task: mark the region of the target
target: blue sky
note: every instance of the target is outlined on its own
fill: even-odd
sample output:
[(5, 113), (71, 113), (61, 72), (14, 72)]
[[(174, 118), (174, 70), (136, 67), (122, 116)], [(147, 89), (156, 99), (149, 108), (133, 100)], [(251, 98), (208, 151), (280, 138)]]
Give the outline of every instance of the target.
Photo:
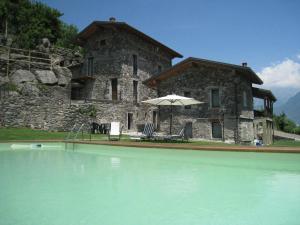
[[(290, 87), (300, 91), (300, 0), (262, 0), (258, 1), (230, 0), (209, 0), (205, 1), (189, 0), (182, 1), (176, 0), (169, 1), (157, 0), (144, 1), (140, 0), (113, 0), (108, 1), (90, 0), (41, 0), (64, 13), (62, 19), (66, 22), (77, 26), (81, 30), (94, 20), (108, 20), (112, 15), (119, 21), (124, 21), (177, 51), (186, 57), (192, 56), (237, 64), (245, 61), (258, 73), (269, 82), (265, 85), (272, 87), (272, 71), (264, 75), (263, 70), (270, 68), (275, 70), (275, 76), (284, 76), (277, 73), (285, 73), (280, 66), (288, 60), (292, 61), (297, 64), (295, 68), (288, 68), (291, 73), (296, 73), (293, 82)], [(277, 82), (274, 88), (288, 88), (288, 84), (283, 87)], [(293, 83), (299, 81), (299, 85)]]

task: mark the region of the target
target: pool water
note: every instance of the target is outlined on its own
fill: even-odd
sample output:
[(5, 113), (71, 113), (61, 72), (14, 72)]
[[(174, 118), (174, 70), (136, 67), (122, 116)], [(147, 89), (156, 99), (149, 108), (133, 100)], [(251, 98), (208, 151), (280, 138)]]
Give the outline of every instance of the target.
[(0, 225), (148, 225), (251, 225), (255, 224), (266, 225), (300, 225), (300, 154), (250, 153), (198, 151), (157, 149), (149, 149), (91, 145), (76, 145), (73, 152), (71, 144), (68, 150), (64, 150), (64, 144), (55, 143), (38, 146), (26, 144), (21, 145), (17, 144), (12, 148), (11, 144), (0, 144)]

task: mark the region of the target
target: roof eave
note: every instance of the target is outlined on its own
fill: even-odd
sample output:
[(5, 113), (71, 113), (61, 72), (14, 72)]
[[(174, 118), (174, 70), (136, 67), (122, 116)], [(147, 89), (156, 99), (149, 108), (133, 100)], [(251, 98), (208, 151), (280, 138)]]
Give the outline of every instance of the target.
[(182, 58), (184, 56), (179, 53), (163, 44), (149, 36), (133, 27), (124, 22), (117, 22), (99, 21), (94, 21), (90, 24), (79, 33), (76, 38), (76, 43), (82, 46), (83, 44), (82, 38), (84, 40), (88, 39), (86, 38), (88, 37), (83, 37), (86, 32), (87, 32), (94, 27), (95, 27), (96, 30), (98, 26), (111, 25), (118, 26), (122, 26), (126, 29), (130, 30), (136, 34), (143, 37), (143, 38), (147, 40), (153, 44), (158, 46), (162, 48), (163, 50), (167, 52), (175, 58), (178, 57), (178, 58)]
[(260, 85), (264, 83), (263, 82), (255, 72), (249, 67), (243, 67), (238, 65), (230, 64), (219, 62), (203, 59), (193, 58), (195, 57), (190, 57), (176, 64), (172, 67), (165, 71), (155, 76), (144, 81), (146, 84), (152, 81), (153, 80), (159, 80), (166, 76), (172, 72), (176, 73), (179, 69), (180, 71), (180, 67), (184, 67), (186, 65), (193, 65), (193, 63), (209, 63), (219, 65), (228, 66), (232, 67), (237, 70), (239, 70), (245, 73), (248, 73), (251, 77), (248, 78), (252, 83)]

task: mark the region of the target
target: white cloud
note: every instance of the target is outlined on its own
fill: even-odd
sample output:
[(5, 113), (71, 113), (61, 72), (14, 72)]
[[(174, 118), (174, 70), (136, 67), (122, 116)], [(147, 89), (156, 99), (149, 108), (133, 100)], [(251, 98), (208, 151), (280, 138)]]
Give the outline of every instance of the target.
[[(300, 88), (300, 63), (297, 62), (290, 59), (286, 59), (283, 61), (264, 68), (260, 71), (262, 72), (257, 73), (264, 82), (264, 86), (268, 87), (291, 88)], [(300, 59), (300, 55), (296, 56)]]
[(299, 55), (298, 53), (297, 58), (300, 59), (300, 54)]

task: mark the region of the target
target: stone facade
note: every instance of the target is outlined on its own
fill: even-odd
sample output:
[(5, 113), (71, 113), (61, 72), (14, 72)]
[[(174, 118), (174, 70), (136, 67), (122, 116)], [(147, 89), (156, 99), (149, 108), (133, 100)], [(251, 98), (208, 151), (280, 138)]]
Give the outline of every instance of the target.
[[(146, 121), (153, 122), (153, 111), (157, 111), (157, 107), (141, 104), (140, 101), (156, 97), (156, 91), (146, 86), (143, 81), (159, 73), (160, 70), (169, 69), (172, 65), (172, 60), (173, 56), (167, 52), (162, 50), (155, 45), (132, 33), (120, 28), (117, 29), (113, 27), (107, 28), (99, 27), (97, 31), (91, 35), (83, 42), (82, 46), (86, 52), (83, 64), (80, 69), (74, 67), (73, 79), (81, 84), (81, 93), (77, 99), (85, 100), (101, 106), (97, 112), (97, 122), (106, 123), (115, 120), (120, 121), (123, 126), (123, 131), (136, 131), (138, 124), (144, 124)], [(116, 80), (117, 86), (115, 96), (113, 96), (113, 79)], [(129, 125), (128, 113), (131, 114), (131, 124)], [(134, 60), (136, 60), (136, 73), (134, 70)], [(78, 91), (78, 88), (74, 87), (73, 92)], [(84, 78), (90, 79), (83, 82)]]
[[(78, 36), (78, 42), (85, 51), (84, 58), (68, 68), (57, 66), (51, 70), (15, 68), (8, 77), (0, 72), (0, 126), (9, 127), (29, 127), (50, 130), (70, 130), (75, 123), (108, 123), (114, 121), (120, 121), (125, 132), (137, 131), (138, 125), (147, 122), (153, 122), (157, 124), (158, 131), (169, 133), (169, 107), (158, 107), (142, 104), (141, 101), (174, 93), (179, 95), (192, 97), (204, 103), (187, 107), (173, 107), (173, 133), (177, 133), (185, 125), (188, 131), (187, 136), (209, 140), (220, 140), (228, 142), (251, 143), (255, 135), (253, 119), (254, 121), (252, 83), (263, 83), (250, 68), (216, 62), (202, 63), (197, 61), (210, 62), (206, 60), (197, 60), (177, 72), (178, 64), (184, 64), (185, 60), (176, 65), (172, 67), (172, 59), (181, 55), (126, 24), (112, 21), (108, 22), (94, 22), (81, 32)], [(177, 74), (173, 76), (167, 75), (174, 70)], [(214, 105), (215, 98), (218, 99), (218, 106)], [(3, 88), (7, 83), (9, 88)]]
[[(194, 105), (190, 107), (173, 107), (173, 129), (172, 133), (178, 133), (183, 126), (187, 123), (192, 124), (192, 137), (211, 140), (223, 140), (229, 142), (239, 141), (240, 142), (249, 142), (253, 141), (253, 99), (251, 90), (252, 86), (251, 82), (238, 74), (234, 69), (228, 69), (216, 66), (206, 66), (202, 65), (188, 68), (179, 74), (159, 82), (157, 88), (160, 97), (172, 93), (183, 96), (189, 92), (189, 96), (204, 103), (199, 105)], [(161, 107), (160, 112), (160, 129), (166, 133), (169, 129), (169, 107)], [(212, 123), (220, 123), (222, 130), (222, 138), (214, 138), (212, 134)], [(219, 90), (219, 96), (220, 104), (217, 108), (212, 106), (211, 92), (214, 88)], [(243, 104), (243, 91), (245, 93), (247, 104)]]

